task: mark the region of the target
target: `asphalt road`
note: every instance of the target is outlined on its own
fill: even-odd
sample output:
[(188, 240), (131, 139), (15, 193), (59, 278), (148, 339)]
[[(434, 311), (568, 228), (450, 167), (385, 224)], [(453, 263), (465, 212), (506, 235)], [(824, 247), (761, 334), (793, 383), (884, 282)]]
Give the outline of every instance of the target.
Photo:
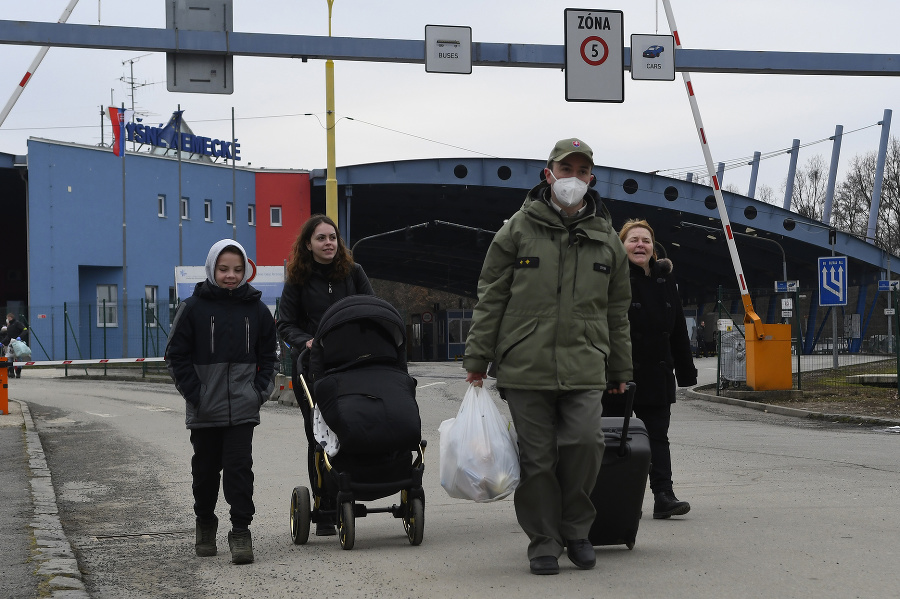
[[(227, 505), (220, 499), (219, 556), (201, 559), (194, 556), (189, 441), (184, 425), (183, 402), (171, 384), (73, 380), (24, 376), (10, 384), (10, 398), (26, 402), (39, 432), (53, 480), (60, 519), (77, 558), (86, 591), (93, 598), (184, 597), (454, 597), (665, 597), (669, 598), (794, 597), (896, 597), (900, 579), (895, 566), (900, 556), (900, 436), (878, 427), (826, 424), (697, 400), (680, 400), (674, 407), (671, 433), (676, 493), (693, 505), (687, 517), (651, 520), (652, 498), (648, 492), (636, 547), (600, 547), (595, 570), (578, 571), (563, 556), (560, 576), (538, 577), (528, 574), (527, 541), (517, 524), (511, 500), (483, 505), (449, 498), (438, 483), (438, 425), (456, 414), (467, 385), (459, 363), (409, 365), (417, 381), (424, 436), (430, 443), (426, 456), (425, 539), (419, 548), (409, 545), (400, 520), (378, 513), (356, 521), (356, 548), (343, 552), (336, 538), (311, 537), (308, 545), (293, 546), (289, 533), (289, 496), (294, 485), (305, 484), (305, 443), (299, 409), (270, 402), (264, 406), (255, 437), (256, 517), (252, 526), (256, 563), (244, 566), (231, 565), (227, 545)], [(7, 579), (0, 587), (10, 597), (29, 597), (36, 578), (27, 568), (9, 569), (20, 585)], [(0, 472), (0, 476), (26, 485), (27, 472), (20, 464)], [(0, 450), (14, 452), (13, 434), (0, 429)], [(371, 504), (399, 503), (398, 497)], [(15, 503), (5, 509), (26, 509)]]

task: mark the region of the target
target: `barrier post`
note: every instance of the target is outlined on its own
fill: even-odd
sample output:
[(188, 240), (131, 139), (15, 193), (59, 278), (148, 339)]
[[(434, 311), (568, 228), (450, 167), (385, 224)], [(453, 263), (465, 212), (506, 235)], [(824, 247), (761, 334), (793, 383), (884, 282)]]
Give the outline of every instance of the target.
[(7, 358), (3, 357), (0, 357), (0, 415), (9, 415), (8, 398), (8, 381)]

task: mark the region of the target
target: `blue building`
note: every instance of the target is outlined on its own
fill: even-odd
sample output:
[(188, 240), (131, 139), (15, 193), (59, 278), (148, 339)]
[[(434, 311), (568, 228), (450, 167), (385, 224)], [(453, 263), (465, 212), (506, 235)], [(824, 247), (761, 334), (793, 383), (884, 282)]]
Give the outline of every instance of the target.
[[(165, 157), (131, 152), (118, 158), (111, 150), (45, 140), (29, 139), (27, 162), (28, 195), (27, 199), (28, 263), (31, 342), (35, 359), (142, 356), (140, 343), (164, 344), (164, 339), (152, 339), (157, 319), (167, 327), (175, 300), (174, 265), (202, 265), (211, 244), (223, 238), (234, 238), (247, 248), (251, 258), (255, 260), (255, 173), (244, 168)], [(111, 335), (109, 329), (122, 329)]]

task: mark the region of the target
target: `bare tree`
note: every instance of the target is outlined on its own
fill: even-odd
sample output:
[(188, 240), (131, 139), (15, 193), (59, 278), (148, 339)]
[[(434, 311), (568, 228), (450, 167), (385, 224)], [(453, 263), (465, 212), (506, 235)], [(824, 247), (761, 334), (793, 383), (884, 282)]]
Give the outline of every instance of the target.
[(893, 254), (900, 254), (900, 139), (892, 137), (889, 144), (887, 152), (876, 236), (876, 244)]
[[(875, 151), (855, 156), (851, 161), (846, 178), (838, 185), (835, 193), (832, 223), (836, 228), (862, 237), (867, 234), (877, 160)], [(875, 245), (896, 254), (900, 251), (900, 140), (891, 137), (886, 158), (878, 216), (876, 223)]]
[(836, 187), (833, 207), (832, 224), (837, 229), (858, 235), (864, 236), (866, 232), (873, 188), (876, 159), (875, 153), (871, 152), (862, 155), (858, 155), (852, 158), (846, 178)]
[(791, 199), (793, 207), (799, 215), (812, 219), (821, 220), (823, 216), (828, 174), (823, 157), (817, 154), (808, 159), (805, 166), (798, 167), (795, 176)]
[(765, 203), (775, 205), (777, 201), (774, 194), (774, 189), (770, 186), (765, 184), (761, 184), (757, 190), (754, 198)]

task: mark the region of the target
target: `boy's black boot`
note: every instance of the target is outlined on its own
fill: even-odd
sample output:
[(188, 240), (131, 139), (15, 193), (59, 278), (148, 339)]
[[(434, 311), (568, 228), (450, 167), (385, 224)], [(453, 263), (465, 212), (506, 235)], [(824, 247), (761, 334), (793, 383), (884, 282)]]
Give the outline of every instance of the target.
[(251, 534), (248, 528), (244, 530), (233, 530), (228, 533), (228, 539), (232, 557), (233, 564), (248, 564), (253, 562), (254, 558)]
[(217, 555), (216, 537), (218, 520), (217, 519), (210, 521), (202, 522), (198, 519), (196, 523), (195, 538), (195, 547), (196, 555), (200, 557), (208, 557)]

